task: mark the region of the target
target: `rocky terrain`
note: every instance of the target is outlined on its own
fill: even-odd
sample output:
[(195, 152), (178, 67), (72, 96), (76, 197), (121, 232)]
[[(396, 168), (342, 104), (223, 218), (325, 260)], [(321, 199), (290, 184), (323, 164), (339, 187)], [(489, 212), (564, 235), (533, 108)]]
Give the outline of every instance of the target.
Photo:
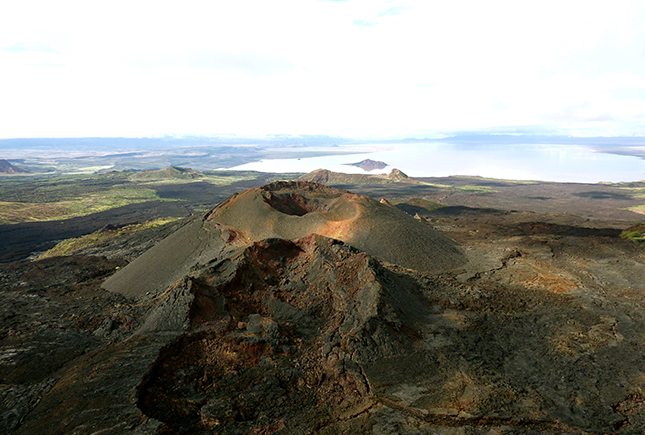
[(397, 201), (420, 200), (433, 204), (433, 207), (467, 207), (483, 209), (520, 210), (530, 212), (561, 214), (563, 218), (570, 216), (584, 217), (588, 221), (588, 225), (607, 224), (622, 228), (631, 224), (640, 223), (645, 212), (645, 181), (624, 183), (558, 183), (493, 179), (462, 176), (416, 178), (410, 177), (395, 168), (387, 175), (347, 174), (324, 170), (317, 170), (301, 176), (300, 180), (311, 181), (347, 189), (376, 198), (389, 198)]
[[(335, 188), (302, 181), (273, 183), (236, 194), (206, 213), (145, 232), (121, 232), (73, 255), (10, 263), (0, 266), (0, 364), (1, 432), (46, 433), (642, 433), (645, 428), (644, 304), (645, 254), (642, 243), (621, 238), (615, 220), (594, 219), (561, 213), (452, 206), (434, 207), (432, 201), (385, 197), (382, 201)], [(150, 249), (140, 255), (144, 238)]]

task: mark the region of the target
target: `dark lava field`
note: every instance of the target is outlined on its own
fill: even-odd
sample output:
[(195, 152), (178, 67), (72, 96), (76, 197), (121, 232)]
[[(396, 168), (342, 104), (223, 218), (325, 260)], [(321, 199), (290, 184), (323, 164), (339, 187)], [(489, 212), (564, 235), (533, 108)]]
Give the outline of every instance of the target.
[[(74, 182), (40, 180), (34, 191), (56, 191), (57, 205), (36, 210), (42, 218), (18, 222), (13, 208), (0, 229), (0, 432), (26, 434), (65, 433), (83, 434), (308, 433), (442, 434), (527, 433), (644, 433), (645, 425), (645, 246), (641, 240), (645, 183), (605, 184), (565, 184), (492, 180), (470, 177), (412, 179), (399, 172), (387, 176), (353, 176), (320, 171), (305, 175), (206, 174), (166, 171), (135, 182), (130, 174), (94, 175), (98, 192), (126, 190), (137, 202), (56, 219), (43, 213), (62, 213)], [(3, 191), (0, 201), (17, 201), (11, 194), (30, 187), (19, 183)], [(30, 198), (29, 212), (48, 199)], [(147, 189), (146, 197), (136, 195), (135, 189)]]

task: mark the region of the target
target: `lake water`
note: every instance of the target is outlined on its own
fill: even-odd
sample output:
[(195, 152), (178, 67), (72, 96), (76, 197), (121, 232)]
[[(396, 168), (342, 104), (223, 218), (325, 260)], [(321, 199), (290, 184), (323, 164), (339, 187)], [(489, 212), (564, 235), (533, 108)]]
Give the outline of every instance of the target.
[(308, 172), (318, 169), (326, 169), (338, 172), (353, 173), (368, 173), (359, 168), (345, 164), (368, 159), (386, 162), (389, 167), (370, 173), (385, 173), (396, 167), (412, 177), (440, 177), (454, 175), (464, 175), (503, 179), (573, 182), (613, 182), (645, 180), (645, 160), (638, 157), (597, 152), (590, 148), (578, 145), (537, 144), (515, 145), (469, 145), (445, 143), (406, 143), (402, 144), (376, 144), (369, 146), (342, 146), (341, 150), (350, 154), (304, 158), (268, 159), (237, 166), (229, 169), (268, 172)]

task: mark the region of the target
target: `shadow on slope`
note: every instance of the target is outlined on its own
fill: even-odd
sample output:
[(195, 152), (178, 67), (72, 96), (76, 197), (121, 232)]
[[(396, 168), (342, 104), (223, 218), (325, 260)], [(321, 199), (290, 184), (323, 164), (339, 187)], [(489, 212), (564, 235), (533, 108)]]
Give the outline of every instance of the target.
[(160, 217), (182, 217), (190, 214), (189, 208), (181, 203), (155, 201), (128, 205), (93, 214), (60, 221), (51, 221), (0, 225), (0, 238), (3, 242), (0, 246), (0, 262), (8, 262), (23, 259), (35, 252), (47, 250), (61, 240), (76, 237), (96, 231), (107, 225), (123, 225), (147, 220)]

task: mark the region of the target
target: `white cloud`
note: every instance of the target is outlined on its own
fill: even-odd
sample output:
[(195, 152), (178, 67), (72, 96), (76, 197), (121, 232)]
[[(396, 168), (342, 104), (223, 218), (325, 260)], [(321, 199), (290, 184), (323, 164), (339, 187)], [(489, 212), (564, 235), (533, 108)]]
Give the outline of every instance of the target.
[(637, 1), (468, 1), (434, 2), (405, 0), (291, 1), (71, 1), (21, 0), (0, 3), (0, 137), (30, 136), (200, 134), (333, 134), (363, 136), (406, 136), (448, 131), (532, 126), (556, 131), (595, 134), (645, 134), (645, 3)]

